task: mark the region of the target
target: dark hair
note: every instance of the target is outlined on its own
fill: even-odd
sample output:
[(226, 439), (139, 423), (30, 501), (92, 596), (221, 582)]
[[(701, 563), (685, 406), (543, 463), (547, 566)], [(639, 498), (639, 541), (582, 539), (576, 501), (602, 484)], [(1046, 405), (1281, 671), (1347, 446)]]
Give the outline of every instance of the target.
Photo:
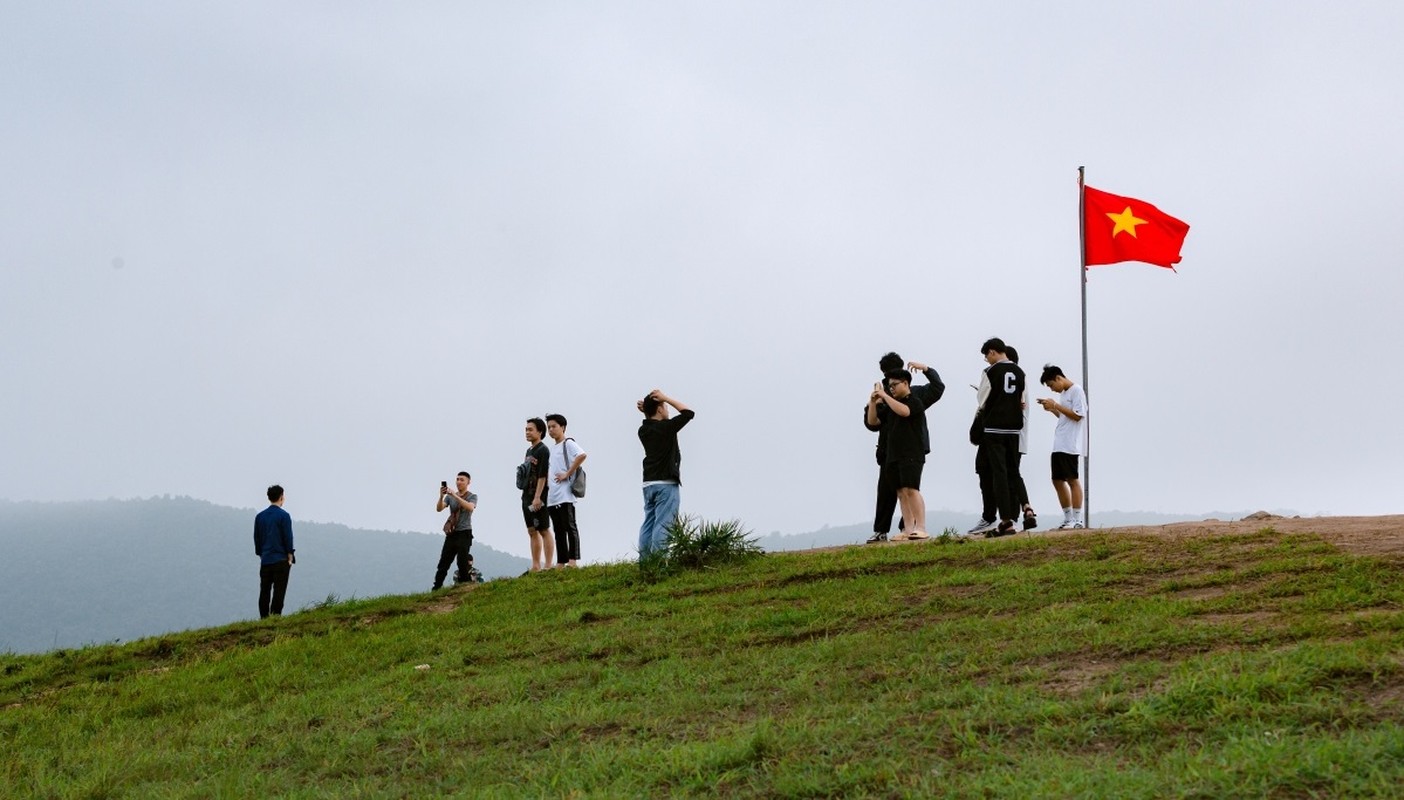
[(546, 424), (541, 418), (534, 417), (527, 420), (527, 423), (535, 427), (540, 435), (544, 436), (546, 432)]
[(1006, 346), (1005, 353), (1009, 360), (1016, 364), (1019, 362), (1019, 359), (1017, 351), (1013, 346)]
[(1061, 368), (1055, 365), (1049, 364), (1044, 367), (1040, 377), (1040, 384), (1046, 384), (1058, 377), (1066, 377)]
[(284, 488), (276, 484), (267, 488), (267, 496), (270, 503), (275, 503), (284, 496)]
[(980, 352), (983, 356), (992, 350), (1002, 354), (1007, 354), (1007, 347), (1001, 338), (996, 337), (986, 340), (981, 347)]
[(567, 420), (562, 414), (548, 414), (546, 417), (547, 422), (554, 421), (564, 430), (567, 426)]
[(885, 373), (884, 377), (888, 381), (901, 381), (910, 384), (912, 380), (912, 376), (910, 372), (904, 369), (894, 369)]
[(879, 365), (880, 370), (885, 374), (893, 370), (902, 369), (904, 362), (900, 355), (894, 352), (888, 352), (880, 358)]
[(456, 475), (461, 476), (471, 481), (471, 476), (468, 472), (464, 471), (459, 471)]
[(643, 399), (641, 408), (645, 417), (652, 418), (662, 403), (650, 394)]

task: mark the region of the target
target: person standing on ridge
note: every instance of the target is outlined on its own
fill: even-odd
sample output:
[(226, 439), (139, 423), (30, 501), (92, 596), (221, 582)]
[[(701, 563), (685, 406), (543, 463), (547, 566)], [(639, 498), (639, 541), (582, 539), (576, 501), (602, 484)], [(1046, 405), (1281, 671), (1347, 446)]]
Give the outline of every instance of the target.
[(531, 572), (551, 567), (554, 560), (554, 544), (549, 534), (549, 519), (545, 504), (549, 465), (549, 450), (542, 440), (546, 432), (546, 424), (542, 419), (534, 417), (526, 421), (525, 435), (528, 445), (524, 459), (526, 478), (522, 491), (522, 508), (532, 555)]
[(295, 562), (295, 552), (291, 516), (283, 509), (284, 491), (281, 485), (269, 486), (266, 493), (271, 506), (256, 515), (253, 533), (255, 554), (261, 558), (260, 575), (260, 591), (258, 605), (260, 618), (282, 614), (291, 567)]
[(472, 515), (478, 501), (478, 495), (469, 491), (471, 477), (467, 471), (460, 471), (456, 477), (456, 491), (450, 491), (446, 483), (442, 483), (435, 511), (442, 512), (447, 508), (451, 510), (443, 529), (445, 537), (435, 574), (431, 591), (442, 588), (449, 567), (456, 559), (457, 569), (454, 578), (455, 584), (469, 581), (472, 567), (471, 545), (473, 540), (472, 525)]
[(557, 561), (557, 566), (577, 567), (580, 556), (580, 542), (575, 510), (576, 498), (573, 489), (573, 479), (588, 456), (573, 439), (566, 437), (567, 418), (559, 414), (548, 414), (546, 418), (548, 435), (555, 444), (549, 447), (550, 453), (549, 480), (547, 490), (547, 507), (551, 526), (554, 530)]
[(1057, 399), (1039, 398), (1038, 403), (1057, 418), (1050, 462), (1052, 481), (1064, 514), (1064, 522), (1059, 526), (1059, 530), (1083, 528), (1083, 493), (1079, 478), (1079, 459), (1085, 452), (1087, 403), (1084, 390), (1065, 376), (1060, 367), (1050, 364), (1041, 371), (1040, 382), (1060, 395)]
[[(691, 409), (655, 388), (636, 407), (645, 415), (637, 434), (645, 451), (642, 466), (644, 510), (644, 520), (641, 526), (638, 547), (641, 561), (666, 548), (668, 528), (677, 516), (680, 505), (680, 468), (681, 458), (677, 433), (695, 417)], [(677, 411), (677, 416), (670, 416), (669, 406)]]
[(887, 435), (884, 466), (896, 488), (907, 530), (893, 539), (899, 541), (929, 539), (925, 529), (925, 504), (920, 492), (920, 482), (925, 460), (925, 408), (911, 388), (911, 374), (902, 368), (887, 373), (885, 381), (874, 384), (866, 412), (866, 422), (869, 428), (879, 424)]
[(989, 471), (991, 487), (1000, 521), (984, 532), (990, 537), (1010, 535), (1015, 532), (1015, 522), (1019, 508), (1017, 463), (1019, 436), (1023, 426), (1022, 400), (1025, 386), (1025, 375), (1020, 367), (1008, 359), (1004, 342), (998, 338), (991, 338), (982, 344), (981, 351), (988, 365), (982, 374), (977, 397), (979, 435), (978, 456)]
[[(886, 467), (887, 437), (880, 420), (876, 425), (867, 425), (867, 409), (865, 405), (864, 412), (865, 427), (879, 434), (875, 455), (879, 466), (873, 533), (866, 543), (871, 544), (887, 541), (891, 528), (891, 521), (898, 504), (898, 492), (892, 471)], [(922, 386), (911, 386), (911, 391), (928, 409), (942, 398), (945, 386), (936, 370), (923, 363), (913, 361), (908, 364), (909, 371), (922, 373), (928, 382)], [(903, 360), (896, 352), (889, 352), (880, 359), (879, 366), (885, 381), (887, 372), (902, 369)], [(930, 442), (929, 429), (923, 416), (923, 449), (926, 454), (930, 454)], [(886, 406), (879, 403), (879, 414), (884, 417)], [(899, 530), (904, 530), (906, 521), (904, 517), (899, 522)]]

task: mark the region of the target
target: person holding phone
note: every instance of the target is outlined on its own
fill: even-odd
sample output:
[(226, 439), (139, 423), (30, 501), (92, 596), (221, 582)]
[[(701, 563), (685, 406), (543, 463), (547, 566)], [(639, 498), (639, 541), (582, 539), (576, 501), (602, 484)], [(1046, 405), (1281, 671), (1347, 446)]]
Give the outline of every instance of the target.
[[(878, 434), (876, 449), (876, 459), (879, 467), (873, 533), (866, 543), (870, 544), (887, 542), (892, 524), (892, 517), (898, 506), (898, 493), (895, 472), (887, 466), (887, 435), (880, 421), (876, 424), (867, 424), (867, 408), (865, 404), (864, 411), (865, 428)], [(946, 387), (935, 369), (918, 361), (907, 362), (907, 369), (913, 374), (922, 374), (928, 382), (924, 385), (910, 387), (912, 392), (928, 410), (943, 396)], [(880, 358), (879, 367), (885, 382), (887, 372), (903, 369), (903, 358), (895, 352), (888, 352)], [(928, 455), (931, 451), (929, 428), (923, 427), (923, 452)], [(901, 518), (898, 524), (899, 531), (905, 531), (906, 518)], [(886, 415), (886, 406), (879, 402), (879, 416)]]
[(443, 527), (445, 537), (431, 590), (438, 590), (442, 588), (449, 567), (456, 559), (457, 569), (454, 579), (455, 584), (468, 581), (472, 564), (470, 549), (472, 544), (472, 514), (478, 501), (477, 495), (469, 491), (471, 477), (467, 471), (460, 471), (457, 476), (455, 490), (451, 492), (445, 480), (441, 482), (436, 510), (441, 512), (447, 509), (451, 512)]
[(878, 425), (885, 436), (885, 462), (883, 466), (895, 491), (907, 528), (891, 540), (896, 541), (923, 540), (930, 537), (925, 530), (925, 505), (920, 488), (926, 453), (926, 437), (925, 404), (911, 389), (912, 374), (904, 369), (895, 369), (886, 373), (884, 381), (875, 383), (866, 409), (865, 422), (870, 429)]
[(1064, 515), (1064, 521), (1057, 529), (1062, 530), (1083, 528), (1083, 493), (1079, 477), (1079, 459), (1085, 452), (1087, 403), (1084, 390), (1065, 376), (1060, 367), (1050, 364), (1044, 367), (1040, 377), (1040, 382), (1059, 394), (1058, 398), (1041, 398), (1036, 402), (1057, 418), (1050, 464), (1052, 481)]

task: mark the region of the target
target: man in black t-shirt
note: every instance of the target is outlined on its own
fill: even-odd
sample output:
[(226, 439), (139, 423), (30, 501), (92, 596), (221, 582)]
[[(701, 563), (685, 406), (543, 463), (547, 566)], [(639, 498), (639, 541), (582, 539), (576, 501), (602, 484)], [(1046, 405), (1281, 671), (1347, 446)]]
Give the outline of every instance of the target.
[[(925, 504), (920, 492), (920, 481), (925, 459), (926, 441), (925, 406), (911, 390), (911, 373), (903, 369), (886, 372), (886, 381), (875, 384), (866, 409), (866, 421), (869, 427), (881, 425), (886, 450), (884, 468), (897, 488), (897, 498), (909, 529), (892, 538), (896, 541), (929, 539), (925, 529)], [(878, 409), (885, 405), (885, 414)]]
[(546, 483), (549, 470), (549, 450), (543, 442), (547, 427), (542, 419), (534, 417), (528, 420), (525, 429), (525, 436), (529, 446), (526, 451), (524, 464), (527, 476), (526, 485), (523, 489), (522, 500), (523, 514), (530, 543), (532, 558), (531, 571), (549, 569), (554, 564), (554, 543), (549, 533), (549, 519), (545, 504), (546, 496)]
[[(659, 390), (655, 389), (635, 405), (645, 415), (637, 434), (645, 452), (642, 464), (644, 518), (640, 531), (638, 550), (641, 562), (668, 548), (668, 530), (677, 516), (680, 505), (680, 470), (681, 458), (677, 433), (694, 418), (695, 414), (690, 408)], [(669, 406), (678, 412), (676, 416), (670, 415)]]
[[(886, 436), (882, 431), (881, 418), (888, 412), (880, 402), (878, 410), (880, 419), (877, 425), (866, 425), (866, 407), (864, 413), (866, 428), (879, 434), (876, 449), (876, 458), (879, 466), (873, 532), (867, 544), (886, 542), (892, 525), (892, 517), (898, 506), (896, 481), (886, 465)], [(906, 367), (914, 373), (921, 372), (927, 380), (927, 385), (911, 387), (911, 391), (928, 410), (943, 396), (945, 386), (936, 370), (928, 365), (913, 360)], [(879, 367), (883, 375), (892, 370), (903, 369), (903, 360), (896, 352), (889, 352), (880, 358)], [(930, 454), (929, 428), (923, 431), (924, 451)], [(899, 531), (905, 529), (905, 520), (899, 520)]]

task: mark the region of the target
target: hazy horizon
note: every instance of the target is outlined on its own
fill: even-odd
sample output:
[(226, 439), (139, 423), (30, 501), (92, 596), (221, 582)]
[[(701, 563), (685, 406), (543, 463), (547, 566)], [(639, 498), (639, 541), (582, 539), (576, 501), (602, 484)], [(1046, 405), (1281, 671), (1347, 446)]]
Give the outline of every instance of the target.
[[(718, 2), (368, 5), (128, 3), (7, 4), (0, 34), (0, 101), (13, 110), (0, 130), (0, 357), (9, 390), (0, 394), (0, 495), (23, 501), (183, 494), (234, 507), (260, 508), (266, 485), (283, 484), (294, 517), (372, 529), (436, 532), (438, 482), (469, 470), (492, 546), (522, 557), (529, 552), (513, 480), (526, 418), (559, 411), (589, 456), (590, 494), (578, 508), (584, 561), (629, 558), (642, 514), (637, 400), (657, 386), (697, 410), (681, 439), (683, 511), (782, 533), (871, 518), (876, 468), (861, 409), (886, 350), (936, 366), (949, 389), (930, 415), (932, 448), (922, 484), (928, 508), (979, 508), (968, 428), (985, 337), (1002, 336), (1031, 370), (1053, 361), (1089, 391), (1091, 517), (1104, 509), (1299, 508), (1304, 515), (1397, 514), (1404, 433), (1373, 411), (1404, 392), (1404, 372), (1379, 364), (1400, 341), (1396, 307), (1404, 282), (1391, 232), (1404, 212), (1404, 99), (1394, 86), (1404, 70), (1404, 4), (1381, 2), (1169, 5)], [(1192, 225), (1177, 272), (1134, 263), (1092, 268), (1087, 279), (1090, 375), (1082, 376), (1076, 172), (1085, 164), (1089, 186), (1147, 201)], [(1057, 515), (1047, 464), (1053, 419), (1035, 408), (1024, 474), (1036, 509)]]

